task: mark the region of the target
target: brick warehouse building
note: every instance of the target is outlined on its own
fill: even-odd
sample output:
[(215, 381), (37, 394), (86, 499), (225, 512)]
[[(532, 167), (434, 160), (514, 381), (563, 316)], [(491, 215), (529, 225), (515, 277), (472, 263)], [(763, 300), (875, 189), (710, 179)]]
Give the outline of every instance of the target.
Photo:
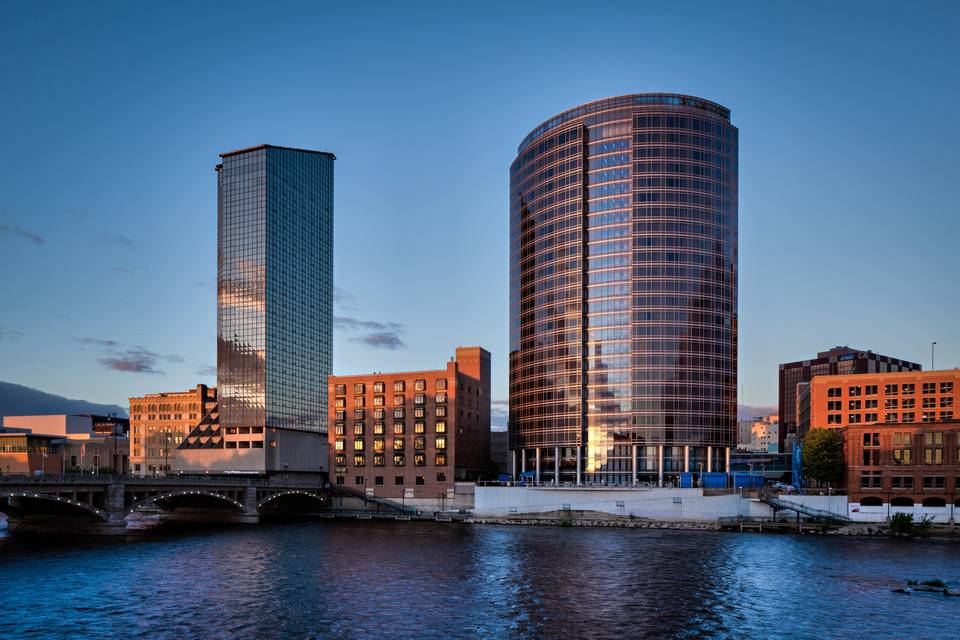
[(445, 369), (394, 373), (379, 373), (330, 377), (328, 399), (331, 482), (364, 491), (377, 497), (401, 499), (444, 499), (453, 495), (454, 482), (476, 480), (490, 473), (490, 353), (481, 347), (460, 347)]
[(817, 376), (810, 383), (810, 428), (835, 428), (843, 430), (847, 468), (846, 484), (852, 508), (862, 511), (907, 512), (919, 517), (936, 516), (940, 521), (953, 518), (960, 492), (960, 423), (957, 417), (960, 404), (960, 369), (943, 371), (882, 373), (854, 375)]

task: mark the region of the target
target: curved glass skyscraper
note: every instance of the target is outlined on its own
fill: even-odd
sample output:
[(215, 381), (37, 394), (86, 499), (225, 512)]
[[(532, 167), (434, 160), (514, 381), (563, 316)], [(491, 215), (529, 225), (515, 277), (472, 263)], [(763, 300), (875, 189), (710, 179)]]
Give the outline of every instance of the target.
[(536, 127), (520, 145), (510, 171), (510, 439), (515, 472), (535, 472), (543, 480), (594, 481), (620, 483), (669, 481), (681, 472), (725, 471), (736, 431), (737, 321), (738, 130), (730, 122), (730, 110), (707, 100), (675, 94), (637, 94), (599, 100), (566, 111)]

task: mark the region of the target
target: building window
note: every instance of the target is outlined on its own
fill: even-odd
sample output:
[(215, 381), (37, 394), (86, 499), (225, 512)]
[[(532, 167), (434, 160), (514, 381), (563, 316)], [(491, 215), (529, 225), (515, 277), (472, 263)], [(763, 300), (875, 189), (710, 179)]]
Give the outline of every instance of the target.
[(415, 381), (415, 385), (414, 387), (415, 391), (424, 391), (426, 387), (426, 381), (422, 379), (419, 379)]
[(421, 436), (414, 437), (414, 450), (425, 450), (425, 437)]
[(941, 411), (940, 414), (940, 421), (948, 421), (953, 420), (954, 416), (953, 411)]
[(842, 401), (828, 401), (827, 405), (828, 411), (842, 411)]
[(381, 381), (379, 382), (375, 382), (373, 386), (373, 392), (381, 394), (385, 392), (385, 384)]
[(364, 432), (365, 426), (363, 422), (356, 422), (354, 426), (354, 436), (363, 436)]
[(884, 409), (898, 409), (898, 399), (894, 398), (887, 398), (884, 402)]
[(922, 394), (931, 394), (936, 393), (936, 383), (922, 383)]
[(384, 430), (384, 422), (375, 422), (373, 426), (373, 431), (374, 435), (383, 435), (385, 431)]
[(862, 416), (859, 414), (848, 414), (848, 423), (853, 424), (862, 423)]
[(445, 466), (447, 463), (447, 457), (445, 453), (437, 453), (435, 456), (435, 466)]
[(415, 453), (414, 456), (415, 466), (425, 466), (426, 462), (426, 458), (424, 453)]
[(910, 432), (895, 432), (893, 436), (893, 460), (895, 465), (910, 465), (912, 460), (911, 448), (912, 438)]
[(435, 387), (436, 390), (447, 390), (447, 379), (442, 378), (436, 380)]
[(405, 396), (401, 394), (398, 394), (394, 396), (394, 405), (396, 406), (405, 404)]
[(396, 392), (404, 392), (405, 390), (405, 385), (404, 381), (400, 380), (394, 382), (393, 389)]
[(336, 480), (336, 484), (339, 485), (343, 485), (345, 484), (345, 480), (344, 476), (337, 476)]
[(354, 447), (355, 451), (363, 451), (364, 449), (364, 439), (360, 438), (354, 440)]
[(891, 487), (894, 489), (913, 489), (913, 476), (893, 476), (891, 479)]
[(378, 396), (374, 396), (374, 401), (373, 403), (375, 407), (381, 407), (385, 405), (385, 397), (381, 395), (376, 395)]
[(831, 414), (827, 416), (827, 424), (841, 424), (841, 415), (837, 414)]
[(833, 388), (828, 388), (828, 397), (831, 398), (841, 397), (841, 388), (835, 387), (831, 387)]
[(885, 395), (898, 395), (898, 384), (886, 384), (885, 387)]
[(357, 420), (363, 420), (365, 417), (365, 410), (361, 408), (359, 408), (354, 410), (354, 419)]
[(417, 476), (415, 480), (416, 485), (424, 485), (425, 481), (424, 477), (420, 476)]
[(364, 383), (355, 383), (354, 386), (354, 394), (364, 394), (365, 392), (365, 387)]
[(345, 421), (346, 419), (346, 412), (341, 410), (335, 412), (335, 419), (338, 421)]
[(878, 414), (874, 413), (867, 413), (864, 418), (865, 422), (877, 422), (878, 420)]
[(850, 386), (848, 389), (848, 394), (850, 397), (861, 396), (861, 386)]
[(424, 418), (425, 416), (425, 407), (423, 406), (416, 406), (414, 409), (414, 417), (417, 418)]
[(395, 476), (395, 485), (403, 485), (404, 483), (404, 476)]
[(446, 417), (447, 413), (446, 409), (446, 405), (438, 405), (435, 409), (435, 413), (436, 417)]
[(405, 411), (403, 407), (399, 407), (401, 408), (395, 408), (393, 412), (393, 417), (396, 419), (404, 419), (405, 417)]
[(915, 392), (915, 384), (910, 383), (908, 384), (903, 384), (901, 390), (903, 395), (913, 395)]
[(915, 421), (915, 414), (912, 412), (905, 412), (901, 414), (901, 421), (905, 423), (910, 423)]
[(393, 431), (394, 435), (403, 435), (405, 432), (405, 423), (401, 422), (395, 422), (393, 426)]
[(345, 424), (342, 422), (336, 422), (335, 425), (335, 435), (344, 435), (345, 433)]
[(941, 476), (923, 476), (923, 489), (945, 489), (945, 477)]
[(344, 408), (346, 405), (346, 399), (343, 397), (337, 397), (335, 400), (335, 404), (336, 408)]
[(878, 385), (866, 385), (865, 388), (865, 395), (877, 395), (878, 391)]
[(365, 484), (365, 480), (364, 476), (356, 476), (355, 479), (355, 484), (358, 485), (363, 485)]
[(338, 395), (345, 395), (346, 391), (346, 385), (344, 384), (337, 384), (335, 387), (335, 394)]
[(344, 467), (346, 464), (346, 458), (345, 454), (335, 454), (335, 465), (338, 467)]
[(425, 403), (425, 394), (421, 393), (419, 393), (415, 395), (414, 402), (416, 405), (421, 405)]
[(869, 409), (874, 408), (872, 409), (878, 408), (878, 400), (876, 399), (869, 399), (865, 401), (865, 408)]
[(376, 408), (378, 409), (374, 409), (374, 419), (377, 420), (383, 420), (385, 417), (385, 410), (381, 408)]
[(384, 484), (384, 480), (383, 476), (375, 476), (374, 481), (375, 479), (375, 485), (377, 486), (381, 486)]
[(362, 453), (355, 456), (354, 461), (354, 467), (365, 467), (365, 457)]
[(364, 407), (365, 405), (365, 396), (356, 396), (354, 401), (355, 407)]
[(931, 411), (929, 412), (922, 412), (922, 422), (927, 423), (936, 422), (936, 413)]
[(904, 409), (911, 409), (915, 408), (915, 398), (904, 398), (901, 407)]
[(937, 397), (923, 397), (922, 400), (922, 408), (935, 408), (937, 405)]
[(446, 440), (445, 436), (435, 436), (435, 449), (446, 449)]
[(385, 439), (381, 437), (376, 439), (376, 436), (373, 440), (373, 448), (375, 452), (381, 452), (385, 450)]
[(435, 432), (439, 434), (442, 433), (446, 433), (446, 421), (441, 420), (436, 422), (435, 427)]
[(924, 441), (924, 463), (928, 465), (943, 465), (943, 432), (928, 432), (923, 435)]
[(445, 482), (446, 480), (445, 475), (446, 474), (441, 472), (436, 474), (437, 482)]
[(861, 473), (861, 488), (882, 488), (882, 471), (865, 471)]
[(940, 394), (952, 393), (954, 389), (954, 382), (940, 382)]
[(951, 396), (940, 397), (940, 403), (939, 405), (941, 408), (952, 407), (954, 406), (953, 403), (954, 398)]
[(402, 452), (398, 454), (394, 454), (393, 461), (394, 466), (405, 466), (405, 457)]
[(439, 404), (446, 403), (447, 401), (447, 394), (445, 393), (437, 393), (436, 395), (435, 402)]
[(377, 453), (379, 454), (374, 454), (373, 458), (373, 462), (374, 466), (381, 467), (385, 466), (385, 456), (381, 453)]
[(859, 400), (848, 400), (848, 410), (860, 410), (862, 407), (862, 402)]
[(395, 437), (394, 440), (394, 445), (393, 447), (395, 451), (400, 450), (405, 450), (405, 439), (402, 437)]
[(337, 439), (335, 442), (335, 451), (341, 451), (345, 450), (345, 441), (342, 439)]
[(415, 428), (414, 433), (417, 434), (421, 434), (425, 433), (425, 423), (422, 421), (416, 421), (415, 424)]

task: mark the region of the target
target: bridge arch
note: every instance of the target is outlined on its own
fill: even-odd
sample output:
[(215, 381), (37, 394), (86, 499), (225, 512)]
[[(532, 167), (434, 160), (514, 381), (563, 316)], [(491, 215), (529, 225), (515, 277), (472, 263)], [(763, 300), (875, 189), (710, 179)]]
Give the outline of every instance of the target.
[(259, 501), (256, 507), (258, 511), (266, 507), (277, 506), (277, 501), (292, 501), (312, 503), (319, 507), (325, 507), (327, 503), (323, 496), (311, 491), (299, 490), (285, 490), (270, 495)]
[[(131, 514), (151, 505), (157, 506), (162, 510), (175, 510), (179, 503), (194, 504), (199, 506), (203, 503), (226, 507), (235, 512), (242, 512), (245, 508), (240, 501), (225, 495), (215, 492), (198, 490), (182, 489), (167, 491), (146, 497), (127, 509), (127, 514)], [(169, 508), (163, 507), (165, 502)]]
[(64, 496), (58, 496), (53, 494), (19, 490), (0, 491), (0, 510), (8, 515), (23, 515), (27, 510), (11, 505), (10, 498), (16, 498), (54, 507), (54, 511), (59, 510), (70, 515), (85, 515), (96, 521), (109, 522), (109, 513), (93, 505)]

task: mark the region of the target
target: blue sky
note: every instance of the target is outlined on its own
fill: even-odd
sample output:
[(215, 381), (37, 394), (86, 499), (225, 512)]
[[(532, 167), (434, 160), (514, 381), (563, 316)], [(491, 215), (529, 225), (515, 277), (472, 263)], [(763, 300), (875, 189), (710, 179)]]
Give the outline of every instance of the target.
[[(458, 345), (482, 344), (493, 352), (495, 400), (507, 397), (508, 169), (521, 139), (540, 122), (573, 105), (607, 96), (644, 91), (689, 92), (727, 105), (740, 132), (740, 363), (744, 405), (775, 405), (777, 363), (811, 356), (817, 351), (843, 343), (929, 364), (930, 342), (937, 339), (937, 367), (960, 366), (960, 214), (956, 197), (960, 91), (960, 5), (953, 3), (535, 3), (268, 3), (33, 3), (0, 2), (0, 141), (0, 379), (92, 401), (126, 404), (127, 396), (215, 381), (215, 166), (219, 152), (262, 143), (314, 148), (336, 153), (335, 280), (339, 295), (334, 372), (439, 368)], [(397, 336), (372, 347), (362, 337), (380, 331)]]

